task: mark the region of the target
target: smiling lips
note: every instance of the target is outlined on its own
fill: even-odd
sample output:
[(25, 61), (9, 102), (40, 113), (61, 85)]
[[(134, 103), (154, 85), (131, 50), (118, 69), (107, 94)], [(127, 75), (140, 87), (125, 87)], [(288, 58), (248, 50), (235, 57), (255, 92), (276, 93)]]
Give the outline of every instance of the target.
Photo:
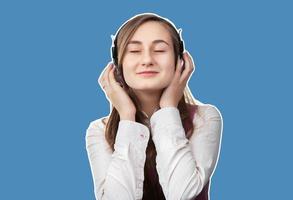
[(143, 72), (139, 72), (138, 74), (147, 73), (159, 73), (155, 71), (141, 71)]
[(152, 71), (145, 71), (137, 73), (142, 76), (147, 77), (156, 76), (154, 75), (158, 74), (158, 72)]

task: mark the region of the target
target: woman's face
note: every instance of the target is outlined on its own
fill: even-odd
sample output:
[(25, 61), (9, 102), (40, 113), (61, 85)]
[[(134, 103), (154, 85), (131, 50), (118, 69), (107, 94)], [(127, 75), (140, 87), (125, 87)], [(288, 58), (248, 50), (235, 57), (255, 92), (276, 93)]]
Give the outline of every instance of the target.
[[(123, 67), (123, 72), (125, 80), (129, 87), (135, 90), (161, 90), (169, 85), (174, 75), (175, 64), (174, 66), (175, 56), (173, 46), (170, 34), (167, 29), (163, 25), (158, 22), (151, 21), (143, 24), (138, 28), (130, 40), (126, 48), (124, 57), (122, 65)], [(148, 74), (138, 74), (144, 71), (153, 71), (158, 72), (152, 75)]]

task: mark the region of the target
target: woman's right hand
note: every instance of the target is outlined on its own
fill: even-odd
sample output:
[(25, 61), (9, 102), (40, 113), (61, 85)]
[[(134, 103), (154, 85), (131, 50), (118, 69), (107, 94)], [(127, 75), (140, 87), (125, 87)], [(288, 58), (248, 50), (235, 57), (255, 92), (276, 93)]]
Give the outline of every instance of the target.
[(129, 96), (124, 89), (120, 86), (119, 82), (117, 82), (114, 76), (114, 64), (110, 61), (102, 73), (99, 78), (99, 83), (100, 85), (103, 89), (108, 99), (116, 109), (120, 115), (120, 119), (131, 119), (135, 121), (135, 117), (136, 109), (134, 104)]

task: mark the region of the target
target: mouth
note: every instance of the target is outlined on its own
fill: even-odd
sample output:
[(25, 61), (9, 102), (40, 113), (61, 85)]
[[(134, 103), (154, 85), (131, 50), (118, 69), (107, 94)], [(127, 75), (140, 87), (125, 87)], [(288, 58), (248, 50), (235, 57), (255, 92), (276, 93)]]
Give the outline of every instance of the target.
[(157, 75), (158, 73), (159, 72), (151, 71), (144, 71), (146, 72), (141, 72), (137, 74), (144, 77), (152, 77)]

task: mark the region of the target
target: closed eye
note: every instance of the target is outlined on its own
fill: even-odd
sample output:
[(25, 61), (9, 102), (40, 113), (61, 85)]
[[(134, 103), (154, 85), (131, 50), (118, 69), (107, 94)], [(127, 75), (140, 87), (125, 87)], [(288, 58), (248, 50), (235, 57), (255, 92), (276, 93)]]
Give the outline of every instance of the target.
[[(134, 51), (128, 51), (131, 53), (138, 53), (142, 51), (136, 51), (132, 50)], [(163, 50), (156, 50), (153, 52), (166, 52)]]

